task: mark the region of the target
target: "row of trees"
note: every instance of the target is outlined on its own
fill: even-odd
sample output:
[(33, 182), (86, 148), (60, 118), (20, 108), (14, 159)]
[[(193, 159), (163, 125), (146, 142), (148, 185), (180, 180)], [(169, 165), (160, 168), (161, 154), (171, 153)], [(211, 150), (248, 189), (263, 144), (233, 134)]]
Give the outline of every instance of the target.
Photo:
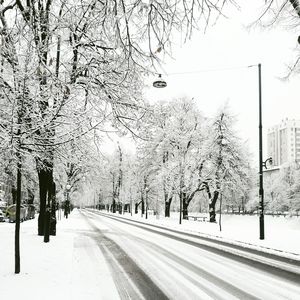
[[(142, 83), (141, 76), (159, 61), (159, 53), (168, 49), (174, 31), (184, 32), (189, 36), (202, 16), (207, 24), (211, 17), (219, 15), (223, 6), (219, 1), (178, 1), (175, 6), (170, 2), (133, 0), (128, 2), (122, 0), (114, 1), (87, 0), (83, 1), (54, 0), (22, 1), (24, 0), (8, 1), (1, 0), (0, 17), (1, 50), (0, 54), (1, 148), (4, 157), (8, 158), (9, 168), (21, 172), (25, 157), (30, 156), (35, 162), (38, 175), (40, 207), (38, 234), (44, 235), (45, 212), (47, 203), (54, 201), (54, 161), (62, 157), (62, 146), (71, 143), (77, 143), (80, 138), (91, 131), (132, 130), (133, 122), (142, 116), (139, 108), (143, 105), (141, 94)], [(18, 184), (17, 192), (21, 187), (21, 174), (17, 174)], [(8, 170), (11, 175), (15, 172)]]
[(245, 146), (234, 131), (235, 118), (231, 114), (227, 106), (222, 107), (213, 119), (205, 118), (197, 108), (195, 100), (181, 98), (170, 102), (160, 103), (148, 107), (139, 129), (142, 139), (137, 140), (137, 151), (134, 155), (124, 160), (120, 146), (115, 156), (115, 162), (109, 166), (114, 189), (112, 202), (114, 207), (116, 201), (131, 202), (141, 206), (143, 211), (145, 206), (151, 205), (152, 209), (156, 207), (158, 200), (160, 205), (162, 198), (166, 217), (170, 217), (170, 209), (174, 199), (178, 198), (184, 218), (188, 216), (188, 209), (195, 198), (205, 197), (209, 207), (210, 221), (215, 223), (216, 217), (216, 205), (221, 193), (226, 194), (234, 193), (236, 197), (247, 199), (252, 186), (249, 156)]
[[(34, 162), (39, 191), (39, 204), (38, 235), (45, 235), (46, 212), (52, 208), (52, 219), (55, 215), (57, 187), (61, 182), (55, 181), (55, 175), (63, 164), (68, 181), (82, 168), (71, 160), (79, 152), (91, 143), (91, 139), (99, 139), (104, 132), (132, 130), (133, 123), (143, 115), (140, 108), (144, 106), (141, 95), (142, 83), (141, 76), (154, 67), (159, 60), (159, 53), (168, 49), (174, 31), (183, 32), (188, 37), (201, 19), (207, 24), (212, 17), (220, 15), (224, 4), (217, 1), (191, 1), (182, 0), (177, 2), (156, 0), (146, 1), (134, 0), (130, 1), (116, 0), (112, 1), (84, 0), (77, 1), (61, 0), (0, 0), (0, 141), (2, 168), (10, 178), (6, 182), (15, 182), (17, 211), (16, 234), (16, 273), (20, 272), (19, 259), (19, 218), (23, 181), (28, 162), (32, 171)], [(90, 139), (83, 148), (79, 147), (88, 135)], [(51, 222), (52, 235), (56, 232), (55, 222)]]
[[(191, 1), (183, 0), (175, 2), (155, 0), (147, 1), (133, 0), (129, 1), (65, 0), (0, 0), (0, 129), (1, 167), (15, 194), (18, 212), (20, 207), (22, 185), (31, 195), (38, 185), (38, 196), (40, 209), (37, 234), (44, 235), (46, 208), (55, 207), (57, 190), (61, 191), (69, 180), (79, 183), (90, 167), (89, 163), (82, 163), (87, 154), (95, 157), (100, 164), (97, 148), (102, 137), (107, 132), (129, 130), (134, 136), (144, 130), (147, 136), (145, 143), (141, 143), (140, 148), (165, 149), (162, 153), (163, 160), (160, 167), (149, 165), (151, 172), (147, 174), (147, 161), (153, 159), (143, 151), (138, 151), (138, 159), (145, 162), (137, 169), (144, 176), (140, 185), (146, 189), (154, 175), (160, 170), (166, 195), (171, 199), (173, 189), (179, 189), (184, 209), (199, 190), (206, 191), (212, 206), (219, 195), (222, 184), (229, 175), (231, 182), (237, 173), (224, 174), (225, 162), (230, 164), (231, 159), (223, 160), (223, 154), (229, 149), (224, 143), (223, 126), (225, 115), (220, 115), (214, 126), (216, 134), (215, 139), (211, 141), (215, 152), (208, 154), (198, 145), (204, 136), (185, 138), (181, 141), (170, 139), (169, 143), (156, 137), (149, 117), (148, 129), (141, 128), (139, 122), (147, 110), (141, 95), (143, 84), (141, 76), (157, 66), (161, 51), (168, 51), (174, 31), (178, 31), (189, 37), (193, 29), (206, 26), (220, 16), (225, 3), (230, 1)], [(121, 188), (120, 182), (125, 181), (124, 174), (119, 174), (114, 180), (114, 198), (119, 197)], [(204, 153), (190, 168), (184, 163), (198, 152)], [(186, 127), (178, 125), (178, 132), (185, 134), (194, 127)], [(298, 1), (290, 1), (297, 13)], [(193, 178), (194, 186), (190, 188), (188, 178)], [(174, 166), (174, 172), (161, 172)], [(56, 233), (55, 222), (52, 222), (52, 233)], [(193, 124), (197, 127), (191, 131), (196, 132), (202, 126)], [(16, 236), (17, 242), (19, 229), (17, 221)], [(118, 163), (123, 160), (119, 150)], [(95, 147), (87, 150), (94, 141)], [(34, 183), (28, 188), (30, 180)], [(109, 167), (105, 164), (100, 169)]]
[[(217, 203), (222, 204), (222, 210), (231, 213), (256, 213), (259, 207), (258, 190), (258, 178), (256, 170), (251, 168), (251, 163), (247, 148), (232, 130), (235, 118), (230, 113), (226, 106), (220, 110), (214, 119), (206, 119), (197, 111), (194, 100), (180, 99), (167, 103), (161, 103), (149, 108), (150, 119), (144, 119), (142, 130), (147, 138), (138, 141), (137, 153), (133, 154), (124, 153), (119, 144), (117, 151), (108, 158), (104, 159), (105, 168), (99, 171), (99, 180), (94, 185), (99, 187), (94, 205), (98, 203), (104, 206), (110, 206), (113, 212), (131, 207), (136, 213), (140, 207), (142, 214), (147, 214), (148, 208), (160, 214), (163, 209), (164, 217), (170, 217), (170, 210), (183, 212), (183, 219), (188, 215), (188, 211), (210, 213), (210, 221), (215, 221), (215, 211), (221, 208)], [(269, 169), (264, 173), (265, 209), (266, 214), (281, 214), (298, 215), (300, 210), (300, 165), (296, 163), (288, 163), (279, 168)], [(151, 134), (146, 128), (150, 124)], [(219, 142), (222, 136), (222, 144)]]
[[(123, 152), (120, 146), (113, 156), (106, 162), (106, 168), (102, 170), (102, 175), (107, 174), (101, 185), (101, 195), (100, 204), (112, 204), (112, 211), (116, 213), (116, 206), (131, 204), (136, 210), (140, 207), (143, 215), (147, 211), (148, 207), (156, 211), (163, 209), (166, 217), (170, 217), (170, 209), (182, 211), (184, 219), (188, 214), (188, 210), (209, 212), (211, 222), (215, 222), (216, 214), (216, 204), (222, 194), (223, 206), (228, 212), (251, 213), (256, 212), (259, 207), (257, 173), (252, 167), (251, 155), (247, 152), (247, 145), (240, 140), (234, 130), (235, 118), (230, 112), (227, 105), (221, 108), (213, 119), (205, 118), (202, 113), (197, 110), (196, 101), (188, 99), (179, 99), (168, 102), (159, 103), (148, 107), (138, 131), (142, 138), (135, 141), (137, 146), (137, 153), (129, 155)], [(296, 163), (284, 165), (281, 169), (269, 170), (264, 175), (265, 201), (265, 212), (270, 213), (281, 213), (298, 214), (300, 209), (300, 166)]]

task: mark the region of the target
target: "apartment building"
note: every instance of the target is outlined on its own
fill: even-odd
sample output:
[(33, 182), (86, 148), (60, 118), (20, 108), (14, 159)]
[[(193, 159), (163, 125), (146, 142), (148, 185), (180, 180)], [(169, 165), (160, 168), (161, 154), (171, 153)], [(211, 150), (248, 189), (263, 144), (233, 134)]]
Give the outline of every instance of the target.
[(279, 124), (272, 127), (268, 129), (267, 140), (267, 144), (268, 156), (273, 158), (273, 166), (279, 166), (285, 163), (291, 162), (295, 162), (300, 163), (300, 120), (295, 120), (285, 119)]

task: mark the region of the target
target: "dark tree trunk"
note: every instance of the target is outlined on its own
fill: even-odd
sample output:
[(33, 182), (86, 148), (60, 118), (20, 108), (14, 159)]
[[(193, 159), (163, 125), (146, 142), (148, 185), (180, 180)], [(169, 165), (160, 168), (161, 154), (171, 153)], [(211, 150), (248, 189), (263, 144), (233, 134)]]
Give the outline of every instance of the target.
[(213, 197), (210, 202), (209, 205), (209, 219), (210, 217), (209, 221), (212, 222), (216, 222), (216, 213), (215, 208), (217, 200), (219, 195), (219, 191), (214, 191), (214, 193)]
[(46, 213), (47, 199), (48, 197), (48, 201), (49, 211), (51, 207), (51, 201), (52, 195), (51, 191), (53, 190), (53, 165), (48, 163), (48, 165), (38, 169), (39, 186), (40, 202), (40, 210), (38, 220), (38, 235), (39, 235), (43, 236), (45, 232)]
[(145, 206), (144, 199), (142, 196), (141, 205), (141, 214), (144, 215), (145, 211)]
[(45, 221), (46, 207), (47, 197), (48, 185), (49, 171), (42, 169), (38, 171), (39, 186), (40, 204), (40, 208), (38, 220), (38, 235), (42, 236), (44, 235), (45, 227)]
[(188, 200), (187, 195), (184, 191), (182, 194), (182, 218), (184, 219), (188, 219), (188, 208), (189, 202)]
[(165, 217), (170, 217), (170, 209), (173, 198), (172, 194), (169, 198), (167, 193), (166, 192), (164, 196), (165, 200)]
[(135, 214), (138, 214), (138, 208), (139, 204), (137, 203), (135, 203)]
[(165, 217), (170, 217), (170, 202), (166, 201), (165, 204)]
[(209, 203), (209, 221), (212, 222), (216, 222), (216, 216), (215, 209), (215, 205), (212, 204), (214, 203)]
[(56, 234), (56, 222), (57, 224), (56, 217), (56, 210), (57, 206), (56, 201), (56, 186), (54, 182), (52, 183), (51, 194), (51, 208), (50, 225), (50, 235), (55, 236)]
[(46, 243), (50, 241), (50, 220), (51, 216), (50, 209), (49, 205), (47, 203), (44, 219), (45, 217), (44, 230), (44, 242)]
[(188, 219), (188, 205), (187, 201), (183, 200), (182, 205), (183, 220), (184, 219)]
[(112, 206), (112, 212), (115, 213), (116, 213), (116, 203), (115, 199), (113, 199)]

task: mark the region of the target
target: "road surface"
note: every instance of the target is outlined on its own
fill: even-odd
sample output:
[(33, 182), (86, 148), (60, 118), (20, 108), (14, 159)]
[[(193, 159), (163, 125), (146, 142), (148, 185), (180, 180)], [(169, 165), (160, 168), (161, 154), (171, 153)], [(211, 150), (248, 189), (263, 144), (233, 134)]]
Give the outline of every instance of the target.
[[(224, 244), (218, 244), (197, 238), (134, 223), (107, 215), (82, 209), (80, 216), (87, 223), (89, 230), (79, 233), (93, 239), (101, 251), (110, 271), (119, 298), (124, 299), (151, 299), (155, 300), (166, 299), (226, 299), (230, 300), (237, 299), (268, 299), (272, 300), (281, 299), (300, 299), (300, 269), (299, 264), (285, 260), (279, 260), (275, 257), (269, 256), (261, 256), (255, 251), (250, 252)], [(94, 255), (91, 259), (95, 259)]]

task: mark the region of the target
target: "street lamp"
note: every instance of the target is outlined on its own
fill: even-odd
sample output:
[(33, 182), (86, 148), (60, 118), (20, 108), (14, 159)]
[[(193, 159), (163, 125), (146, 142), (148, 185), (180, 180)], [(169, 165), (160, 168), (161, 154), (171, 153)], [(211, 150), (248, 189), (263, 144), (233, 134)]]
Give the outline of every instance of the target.
[(160, 73), (157, 80), (153, 82), (153, 86), (156, 88), (164, 88), (168, 85), (167, 84), (165, 80), (164, 81), (161, 75)]
[(262, 161), (263, 153), (263, 147), (262, 126), (262, 100), (261, 79), (261, 64), (258, 64), (258, 77), (259, 83), (258, 81), (259, 87), (259, 237), (260, 239), (264, 239), (264, 199), (263, 180), (263, 159)]
[(263, 161), (263, 146), (262, 125), (262, 94), (261, 73), (261, 65), (260, 63), (257, 65), (252, 65), (248, 67), (253, 67), (257, 66), (258, 68), (258, 77), (259, 99), (259, 237), (262, 241), (265, 237), (264, 214), (264, 199), (263, 178), (263, 167), (267, 168), (266, 164), (267, 164), (268, 160), (272, 165), (272, 159), (271, 157), (269, 158), (265, 161)]
[(268, 164), (268, 161), (271, 166), (273, 164), (273, 160), (272, 157), (270, 157), (262, 163), (264, 168), (267, 169), (267, 162)]

